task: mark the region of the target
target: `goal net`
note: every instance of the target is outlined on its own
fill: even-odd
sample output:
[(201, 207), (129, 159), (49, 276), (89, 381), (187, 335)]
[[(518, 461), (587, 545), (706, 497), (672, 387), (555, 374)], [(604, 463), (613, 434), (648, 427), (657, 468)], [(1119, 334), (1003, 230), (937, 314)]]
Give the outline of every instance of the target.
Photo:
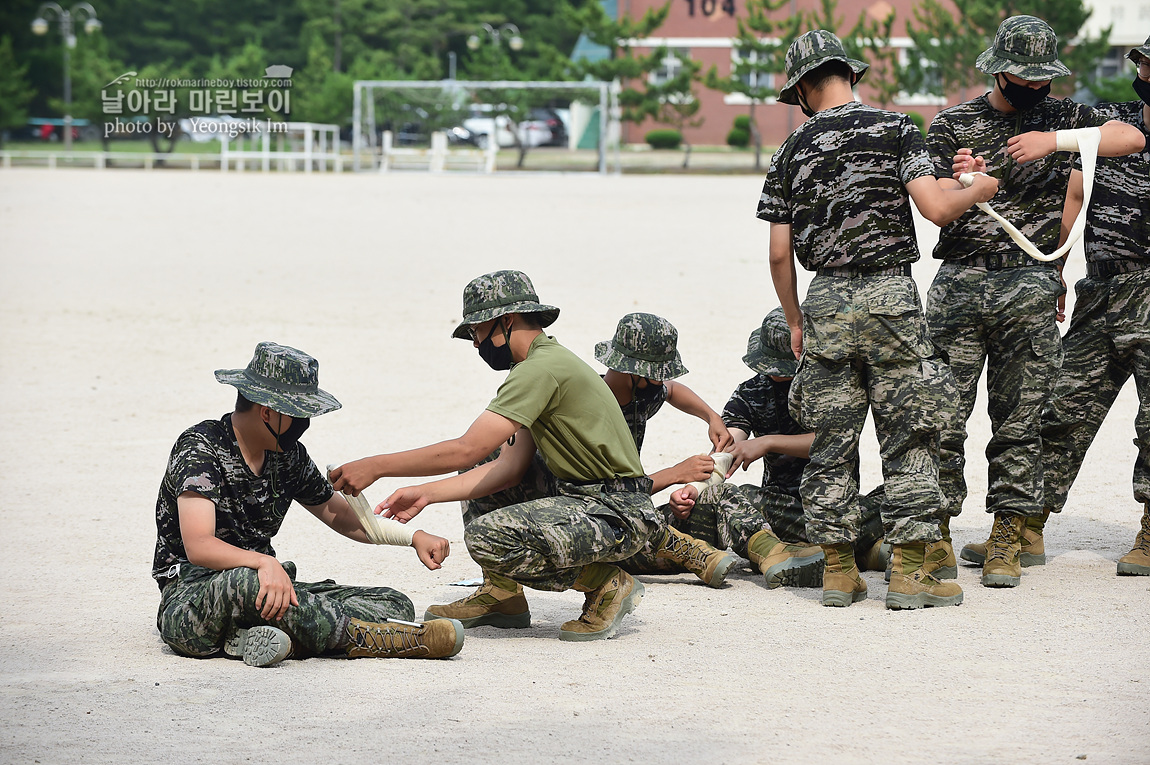
[(559, 170), (608, 172), (608, 145), (616, 146), (615, 166), (618, 171), (618, 126), (617, 89), (603, 81), (361, 81), (354, 82), (353, 135), (353, 170), (384, 171), (400, 169), (493, 171), (497, 169)]

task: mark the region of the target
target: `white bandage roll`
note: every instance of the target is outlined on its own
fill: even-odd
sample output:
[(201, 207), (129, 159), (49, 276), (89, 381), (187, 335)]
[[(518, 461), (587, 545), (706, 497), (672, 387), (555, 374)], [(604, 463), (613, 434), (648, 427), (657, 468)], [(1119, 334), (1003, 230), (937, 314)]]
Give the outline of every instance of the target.
[(726, 475), (733, 463), (734, 455), (729, 453), (715, 453), (710, 455), (714, 462), (714, 469), (711, 475), (707, 480), (699, 482), (692, 482), (686, 485), (695, 487), (701, 497), (704, 490), (713, 486), (724, 483)]
[[(1083, 197), (1082, 206), (1063, 245), (1051, 254), (1044, 254), (1018, 229), (994, 210), (988, 203), (981, 202), (976, 205), (997, 221), (1003, 229), (1024, 252), (1034, 259), (1043, 262), (1051, 262), (1064, 256), (1081, 238), (1085, 229), (1088, 208), (1090, 203), (1098, 151), (1101, 139), (1101, 128), (1091, 127), (1056, 131), (1056, 151), (1080, 152), (1083, 178)], [(959, 179), (962, 184), (968, 187), (973, 183), (974, 174), (964, 172)]]
[[(362, 493), (356, 497), (344, 492), (344, 496), (355, 513), (363, 529), (372, 543), (379, 545), (411, 546), (413, 538), (414, 530), (392, 519), (384, 518), (375, 515), (370, 505)], [(328, 469), (329, 474), (337, 466), (329, 464)]]

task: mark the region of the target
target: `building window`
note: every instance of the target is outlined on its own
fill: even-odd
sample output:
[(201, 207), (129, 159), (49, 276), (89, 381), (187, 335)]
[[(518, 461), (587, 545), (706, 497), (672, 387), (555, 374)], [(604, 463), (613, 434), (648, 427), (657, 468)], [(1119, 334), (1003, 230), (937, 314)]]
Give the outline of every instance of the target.
[[(916, 77), (914, 92), (900, 92), (893, 102), (899, 105), (941, 105), (946, 103), (946, 98), (943, 94), (943, 84), (941, 74), (938, 65), (923, 58), (918, 58), (914, 73)], [(899, 48), (899, 66), (905, 71), (910, 67), (911, 59), (915, 49), (911, 48)]]
[(1110, 47), (1104, 56), (1101, 58), (1095, 71), (1095, 79), (1100, 79), (1114, 77), (1124, 74), (1127, 63), (1125, 57), (1127, 49), (1123, 47)]
[[(774, 89), (775, 73), (762, 71), (755, 66), (758, 61), (758, 52), (753, 50), (746, 50), (732, 49), (732, 73), (737, 74), (738, 78), (749, 90), (768, 89)], [(742, 72), (738, 71), (741, 63), (746, 65)]]
[(649, 76), (649, 82), (654, 85), (661, 85), (676, 77), (683, 66), (683, 62), (689, 59), (690, 49), (680, 48), (670, 48), (662, 61), (660, 67), (652, 71)]

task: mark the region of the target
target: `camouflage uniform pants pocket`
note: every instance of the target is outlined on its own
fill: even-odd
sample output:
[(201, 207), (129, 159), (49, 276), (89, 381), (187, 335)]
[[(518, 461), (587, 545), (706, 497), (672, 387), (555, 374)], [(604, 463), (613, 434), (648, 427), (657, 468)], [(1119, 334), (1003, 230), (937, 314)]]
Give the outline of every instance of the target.
[(483, 569), (499, 573), (534, 589), (558, 591), (569, 589), (574, 583), (582, 566), (596, 562), (616, 562), (633, 557), (662, 525), (656, 520), (649, 496), (619, 492), (610, 495), (613, 508), (590, 496), (560, 496), (538, 499), (492, 512), (477, 519), (465, 529), (465, 541), (472, 557)]

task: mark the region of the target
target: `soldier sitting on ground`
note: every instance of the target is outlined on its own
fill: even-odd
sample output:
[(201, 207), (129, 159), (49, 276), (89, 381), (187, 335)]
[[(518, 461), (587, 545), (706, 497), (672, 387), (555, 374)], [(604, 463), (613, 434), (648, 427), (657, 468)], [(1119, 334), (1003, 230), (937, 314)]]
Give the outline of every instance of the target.
[[(330, 580), (318, 583), (296, 582), (294, 563), (277, 561), (271, 542), (294, 499), (332, 529), (357, 542), (371, 542), (345, 497), (334, 492), (299, 440), (313, 417), (341, 408), (338, 400), (318, 387), (318, 361), (294, 348), (261, 342), (246, 369), (216, 371), (216, 379), (239, 389), (235, 411), (217, 420), (207, 420), (183, 432), (172, 450), (156, 504), (157, 537), (153, 573), (162, 593), (156, 624), (163, 640), (178, 654), (200, 658), (224, 654), (255, 666), (270, 666), (284, 659), (314, 656), (436, 658), (456, 655), (464, 644), (461, 624), (443, 621), (415, 624), (413, 604), (405, 594), (388, 588), (339, 586)], [(448, 540), (419, 531), (411, 533), (396, 524), (386, 529), (386, 543), (411, 545), (428, 569), (438, 569), (449, 552)]]
[[(688, 372), (677, 349), (678, 331), (667, 319), (648, 313), (630, 313), (620, 319), (613, 337), (596, 345), (595, 358), (609, 368), (603, 377), (621, 408), (637, 447), (641, 451), (648, 421), (667, 403), (706, 422), (708, 426), (708, 437), (717, 452), (731, 446), (732, 438), (720, 415), (688, 387), (674, 380)], [(619, 564), (630, 573), (646, 573), (691, 571), (710, 587), (720, 587), (737, 558), (677, 528), (672, 527), (659, 548), (647, 546), (637, 556)], [(673, 485), (707, 480), (716, 469), (714, 459), (707, 455), (695, 455), (675, 465), (651, 474), (653, 494)], [(664, 506), (659, 511), (669, 520), (670, 511)]]

